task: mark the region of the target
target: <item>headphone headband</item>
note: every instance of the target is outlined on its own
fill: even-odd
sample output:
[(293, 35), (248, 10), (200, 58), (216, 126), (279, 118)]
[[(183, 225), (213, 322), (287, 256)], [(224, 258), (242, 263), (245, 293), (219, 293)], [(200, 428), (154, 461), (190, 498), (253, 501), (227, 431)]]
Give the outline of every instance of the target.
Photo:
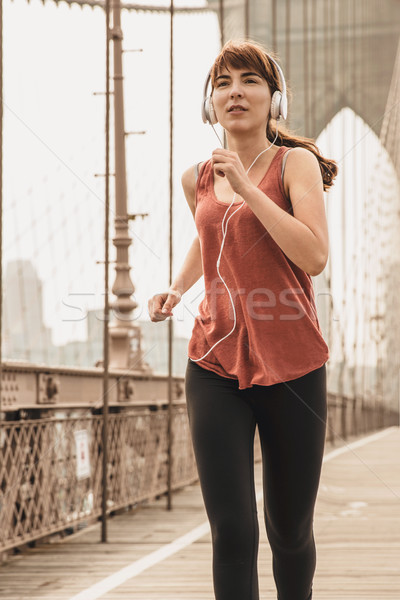
[[(286, 82), (281, 68), (278, 64), (269, 54), (265, 53), (269, 60), (274, 63), (278, 71), (282, 87), (282, 91), (276, 90), (273, 95), (271, 101), (271, 117), (275, 119), (280, 119), (281, 117), (286, 120), (287, 116), (287, 105)], [(211, 80), (211, 68), (205, 82), (203, 94), (202, 113), (202, 118), (204, 123), (214, 124), (218, 122), (214, 109), (211, 96), (207, 96), (207, 92), (208, 86)]]

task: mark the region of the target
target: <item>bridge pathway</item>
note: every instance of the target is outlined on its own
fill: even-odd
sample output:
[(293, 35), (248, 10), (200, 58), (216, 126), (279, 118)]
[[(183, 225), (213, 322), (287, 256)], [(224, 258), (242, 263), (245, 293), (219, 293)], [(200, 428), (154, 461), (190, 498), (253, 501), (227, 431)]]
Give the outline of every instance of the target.
[[(199, 486), (192, 485), (174, 495), (174, 511), (165, 511), (165, 499), (149, 503), (132, 514), (118, 515), (109, 520), (109, 544), (99, 544), (100, 524), (95, 525), (61, 542), (42, 544), (11, 559), (0, 567), (0, 600), (95, 600), (213, 600), (211, 573), (211, 543)], [(314, 582), (314, 600), (400, 600), (400, 428), (393, 427), (333, 448), (327, 442), (315, 517), (314, 528), (317, 547), (317, 567)], [(276, 599), (271, 564), (271, 555), (262, 521), (262, 510), (259, 502), (260, 536), (259, 571), (261, 599)], [(256, 464), (257, 489), (261, 488), (261, 468)]]

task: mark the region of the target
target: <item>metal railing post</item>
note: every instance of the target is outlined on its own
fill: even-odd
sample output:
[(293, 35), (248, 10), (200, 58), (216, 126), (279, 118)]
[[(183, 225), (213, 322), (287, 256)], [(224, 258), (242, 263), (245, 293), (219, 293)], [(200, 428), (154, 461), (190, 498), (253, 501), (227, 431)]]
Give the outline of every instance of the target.
[(109, 170), (110, 164), (109, 135), (110, 113), (110, 54), (109, 50), (110, 30), (110, 0), (106, 0), (106, 89), (105, 142), (105, 235), (104, 246), (105, 258), (104, 311), (103, 348), (103, 417), (102, 440), (103, 453), (102, 456), (102, 518), (101, 541), (107, 543), (107, 504), (108, 472), (107, 468), (108, 460), (108, 410), (109, 364), (109, 335), (108, 331), (109, 317), (109, 184), (110, 174)]
[[(169, 286), (172, 286), (173, 245), (173, 133), (174, 129), (173, 110), (174, 100), (173, 87), (174, 65), (173, 50), (174, 52), (174, 0), (170, 0), (170, 104), (169, 108), (170, 130), (169, 167)], [(172, 510), (172, 479), (173, 457), (173, 404), (172, 373), (173, 355), (172, 357), (173, 341), (173, 321), (170, 317), (168, 325), (168, 479), (167, 506), (168, 510)]]

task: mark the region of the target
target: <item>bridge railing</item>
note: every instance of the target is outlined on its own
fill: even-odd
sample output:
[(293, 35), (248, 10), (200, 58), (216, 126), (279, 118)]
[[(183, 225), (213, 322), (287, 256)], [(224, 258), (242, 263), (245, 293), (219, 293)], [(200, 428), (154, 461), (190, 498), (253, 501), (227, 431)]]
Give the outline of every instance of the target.
[[(3, 423), (0, 476), (2, 487), (0, 502), (0, 549), (4, 550), (92, 520), (101, 515), (102, 487), (102, 416), (91, 415), (86, 417), (42, 419)], [(155, 409), (133, 409), (130, 413), (110, 414), (108, 421), (108, 513), (160, 495), (167, 491), (168, 453), (168, 422), (166, 405)], [(191, 445), (185, 405), (173, 406), (172, 484), (174, 490), (198, 479)]]
[(353, 396), (337, 394), (328, 392), (328, 409), (327, 430), (326, 435), (328, 441), (334, 444), (336, 440), (346, 440), (351, 436), (357, 436), (379, 429), (395, 425), (399, 425), (399, 412), (384, 404), (384, 398), (374, 397), (366, 398), (360, 395)]
[[(102, 438), (102, 388), (101, 369), (60, 369), (31, 365), (7, 364), (3, 366), (2, 387), (6, 420), (0, 423), (0, 553), (59, 532), (67, 534), (82, 526), (96, 521), (101, 514), (103, 445)], [(177, 489), (198, 480), (191, 441), (184, 392), (184, 378), (174, 377), (173, 415), (170, 441), (168, 426), (167, 377), (159, 375), (113, 371), (110, 375), (110, 412), (108, 420), (108, 513), (131, 506), (166, 493), (168, 486), (168, 455), (171, 447), (172, 488)], [(378, 399), (351, 398), (328, 394), (327, 438), (332, 442), (398, 423), (398, 414), (390, 410)], [(256, 435), (255, 446), (256, 461), (260, 459), (260, 444)]]

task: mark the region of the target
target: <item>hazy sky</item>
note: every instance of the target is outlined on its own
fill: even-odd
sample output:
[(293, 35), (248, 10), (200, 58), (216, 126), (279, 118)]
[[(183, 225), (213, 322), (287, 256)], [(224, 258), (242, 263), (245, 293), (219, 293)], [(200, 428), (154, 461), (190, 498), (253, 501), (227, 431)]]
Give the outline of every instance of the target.
[[(104, 173), (104, 96), (94, 96), (93, 92), (104, 91), (104, 12), (100, 9), (70, 7), (61, 2), (58, 7), (49, 0), (44, 6), (38, 1), (16, 3), (7, 0), (4, 11), (5, 93), (5, 186), (6, 202), (4, 256), (6, 262), (15, 258), (28, 258), (33, 261), (44, 284), (46, 324), (52, 327), (55, 343), (85, 337), (84, 315), (86, 308), (103, 307), (103, 266), (95, 263), (103, 258), (104, 178), (94, 178), (95, 173)], [(125, 88), (125, 127), (127, 131), (146, 130), (146, 135), (126, 137), (129, 212), (148, 212), (149, 217), (131, 222), (130, 232), (134, 240), (131, 250), (132, 276), (139, 305), (136, 318), (147, 318), (147, 298), (168, 285), (169, 127), (169, 15), (123, 12), (124, 49), (142, 48), (144, 52), (124, 54)], [(202, 123), (200, 111), (204, 78), (219, 47), (218, 27), (215, 14), (177, 15), (175, 19), (175, 118), (174, 153), (175, 253), (176, 265), (181, 262), (196, 233), (191, 213), (184, 198), (180, 183), (181, 174), (188, 166), (209, 156), (218, 143), (213, 131)], [(72, 310), (65, 305), (81, 306), (81, 310)], [(191, 326), (186, 323), (183, 327), (187, 333)]]

